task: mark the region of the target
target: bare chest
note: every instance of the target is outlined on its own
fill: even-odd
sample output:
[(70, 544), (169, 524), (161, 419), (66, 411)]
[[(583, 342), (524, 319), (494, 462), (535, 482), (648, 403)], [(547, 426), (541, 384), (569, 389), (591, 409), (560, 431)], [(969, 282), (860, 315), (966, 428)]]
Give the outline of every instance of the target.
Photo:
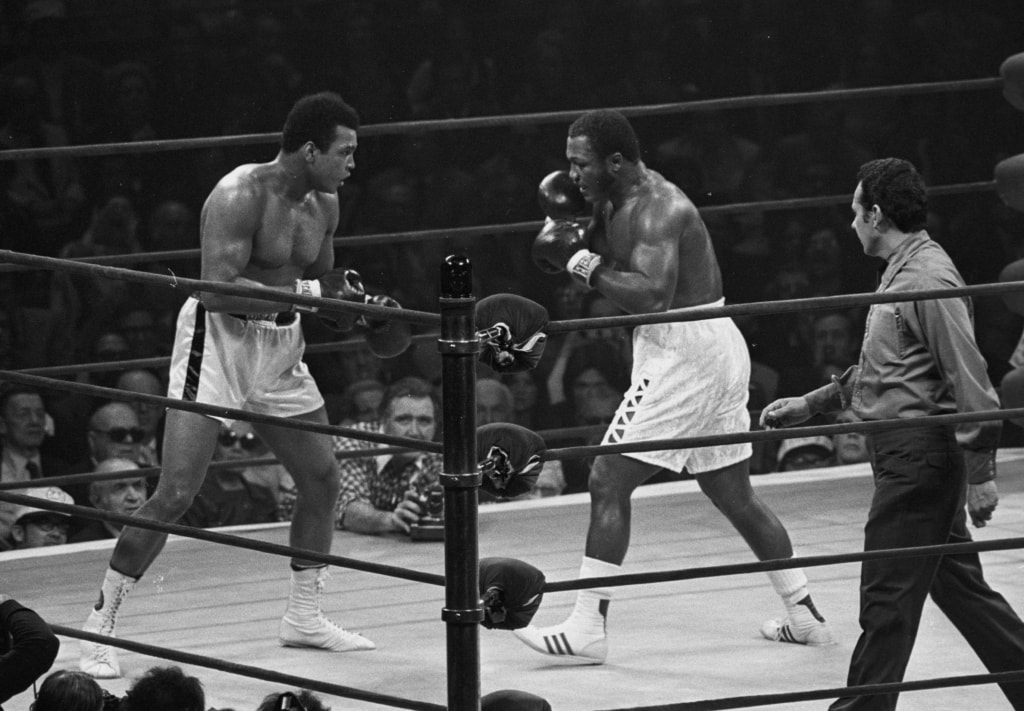
[(321, 249), (324, 239), (328, 237), (329, 218), (325, 210), (317, 202), (310, 200), (298, 205), (292, 205), (273, 197), (265, 206), (259, 228), (254, 236), (251, 262), (256, 266), (267, 269), (289, 266), (304, 268), (315, 261)]

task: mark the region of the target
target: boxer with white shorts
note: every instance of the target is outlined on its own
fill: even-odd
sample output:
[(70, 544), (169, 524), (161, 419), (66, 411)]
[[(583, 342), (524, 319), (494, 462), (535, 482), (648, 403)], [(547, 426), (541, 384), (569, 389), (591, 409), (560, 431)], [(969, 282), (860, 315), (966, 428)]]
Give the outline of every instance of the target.
[[(222, 177), (207, 198), (201, 216), (201, 275), (205, 281), (262, 286), (269, 291), (362, 301), (365, 296), (357, 273), (334, 268), (334, 236), (340, 219), (338, 189), (353, 171), (356, 145), (359, 115), (336, 94), (323, 92), (298, 99), (286, 118), (279, 152), (273, 162), (241, 165)], [(328, 423), (323, 400), (301, 359), (304, 346), (298, 314), (289, 302), (203, 292), (187, 300), (178, 315), (168, 397), (322, 424)], [(293, 477), (298, 491), (290, 531), (291, 546), (328, 554), (331, 546), (338, 476), (330, 435), (256, 422), (253, 428)], [(135, 514), (142, 518), (174, 523), (186, 512), (200, 488), (213, 455), (222, 418), (171, 408), (166, 415), (160, 480), (152, 497)], [(280, 644), (340, 651), (374, 649), (373, 642), (330, 621), (319, 608), (326, 566), (304, 558), (293, 558), (288, 604), (277, 633)], [(82, 629), (95, 634), (114, 636), (117, 613), (128, 594), (162, 549), (168, 534), (129, 526), (122, 529), (96, 603)], [(82, 640), (80, 669), (97, 678), (119, 677), (122, 670), (112, 647)], [(355, 318), (338, 311), (331, 318), (338, 324)]]
[[(724, 303), (720, 270), (708, 232), (695, 206), (677, 186), (646, 166), (640, 158), (640, 143), (628, 120), (619, 111), (601, 110), (586, 112), (569, 127), (566, 151), (571, 181), (543, 181), (538, 195), (549, 218), (534, 242), (532, 255), (539, 268), (550, 273), (564, 270), (632, 314), (649, 314)], [(634, 333), (632, 382), (604, 438), (605, 444), (749, 431), (748, 399), (750, 364), (746, 343), (730, 318), (639, 326)], [(730, 521), (760, 560), (792, 558), (794, 552), (786, 529), (754, 492), (749, 481), (751, 446), (747, 443), (685, 450), (599, 455), (590, 472), (591, 517), (580, 578), (619, 575), (629, 544), (632, 491), (664, 468), (694, 475), (703, 491)], [(548, 628), (527, 627), (514, 634), (537, 652), (597, 665), (607, 657), (606, 617), (612, 590), (599, 588), (580, 590), (573, 611), (565, 622)], [(810, 599), (803, 571), (796, 567), (767, 573), (783, 602), (786, 616), (765, 622), (760, 630), (767, 639), (811, 645), (833, 644), (833, 633)], [(569, 207), (585, 203), (591, 207), (591, 220), (585, 229), (576, 223)], [(552, 193), (556, 184), (561, 191), (577, 190), (582, 199)]]

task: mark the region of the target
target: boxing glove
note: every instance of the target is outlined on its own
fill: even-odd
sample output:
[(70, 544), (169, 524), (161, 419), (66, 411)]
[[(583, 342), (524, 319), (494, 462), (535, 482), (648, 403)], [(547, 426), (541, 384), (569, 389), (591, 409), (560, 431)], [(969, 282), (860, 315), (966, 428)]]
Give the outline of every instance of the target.
[(569, 260), (579, 251), (587, 248), (582, 229), (577, 223), (561, 220), (556, 220), (549, 218), (534, 240), (531, 253), (534, 262), (545, 273), (554, 274), (564, 271)]
[[(356, 270), (346, 269), (335, 269), (314, 280), (296, 280), (295, 285), (296, 294), (342, 300), (362, 302), (365, 296), (365, 291), (360, 274)], [(351, 330), (356, 321), (357, 314), (338, 310), (321, 316), (321, 321), (332, 330), (343, 332)], [(318, 312), (318, 307), (295, 304), (294, 311), (313, 313)]]
[(585, 212), (587, 208), (587, 203), (581, 192), (567, 171), (562, 170), (551, 173), (543, 178), (538, 187), (537, 199), (540, 207), (544, 214), (555, 220), (564, 220), (571, 221)]
[[(411, 327), (408, 323), (397, 320), (361, 315), (355, 323), (364, 333), (367, 344), (374, 355), (380, 358), (393, 358), (406, 351), (411, 343)], [(392, 297), (385, 295), (363, 295), (364, 303), (379, 306), (400, 309), (400, 304)]]

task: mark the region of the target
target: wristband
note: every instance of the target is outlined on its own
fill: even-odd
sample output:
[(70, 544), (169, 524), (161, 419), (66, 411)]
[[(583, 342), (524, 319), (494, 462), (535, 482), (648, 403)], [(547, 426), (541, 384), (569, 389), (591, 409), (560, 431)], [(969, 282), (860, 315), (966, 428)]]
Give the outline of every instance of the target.
[(586, 249), (579, 249), (568, 261), (566, 269), (571, 275), (581, 280), (588, 286), (590, 286), (592, 277), (597, 268), (601, 265), (602, 261), (601, 256)]
[[(296, 294), (306, 296), (321, 297), (322, 294), (319, 280), (301, 280), (296, 280), (294, 287)], [(292, 311), (314, 313), (318, 311), (318, 307), (300, 304), (292, 304)]]

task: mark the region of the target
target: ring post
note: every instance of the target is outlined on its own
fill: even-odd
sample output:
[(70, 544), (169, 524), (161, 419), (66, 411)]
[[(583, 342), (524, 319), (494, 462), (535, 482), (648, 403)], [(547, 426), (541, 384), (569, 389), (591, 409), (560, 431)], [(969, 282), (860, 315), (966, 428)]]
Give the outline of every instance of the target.
[(480, 663), (479, 630), (483, 615), (479, 593), (478, 515), (477, 500), (480, 478), (477, 471), (475, 399), (476, 362), (481, 348), (475, 325), (475, 300), (471, 292), (472, 271), (469, 259), (461, 255), (449, 255), (441, 266), (441, 336), (438, 345), (442, 358), (443, 462), (445, 553), (446, 605), (442, 615), (447, 625), (447, 661), (448, 707), (449, 711), (480, 711)]

